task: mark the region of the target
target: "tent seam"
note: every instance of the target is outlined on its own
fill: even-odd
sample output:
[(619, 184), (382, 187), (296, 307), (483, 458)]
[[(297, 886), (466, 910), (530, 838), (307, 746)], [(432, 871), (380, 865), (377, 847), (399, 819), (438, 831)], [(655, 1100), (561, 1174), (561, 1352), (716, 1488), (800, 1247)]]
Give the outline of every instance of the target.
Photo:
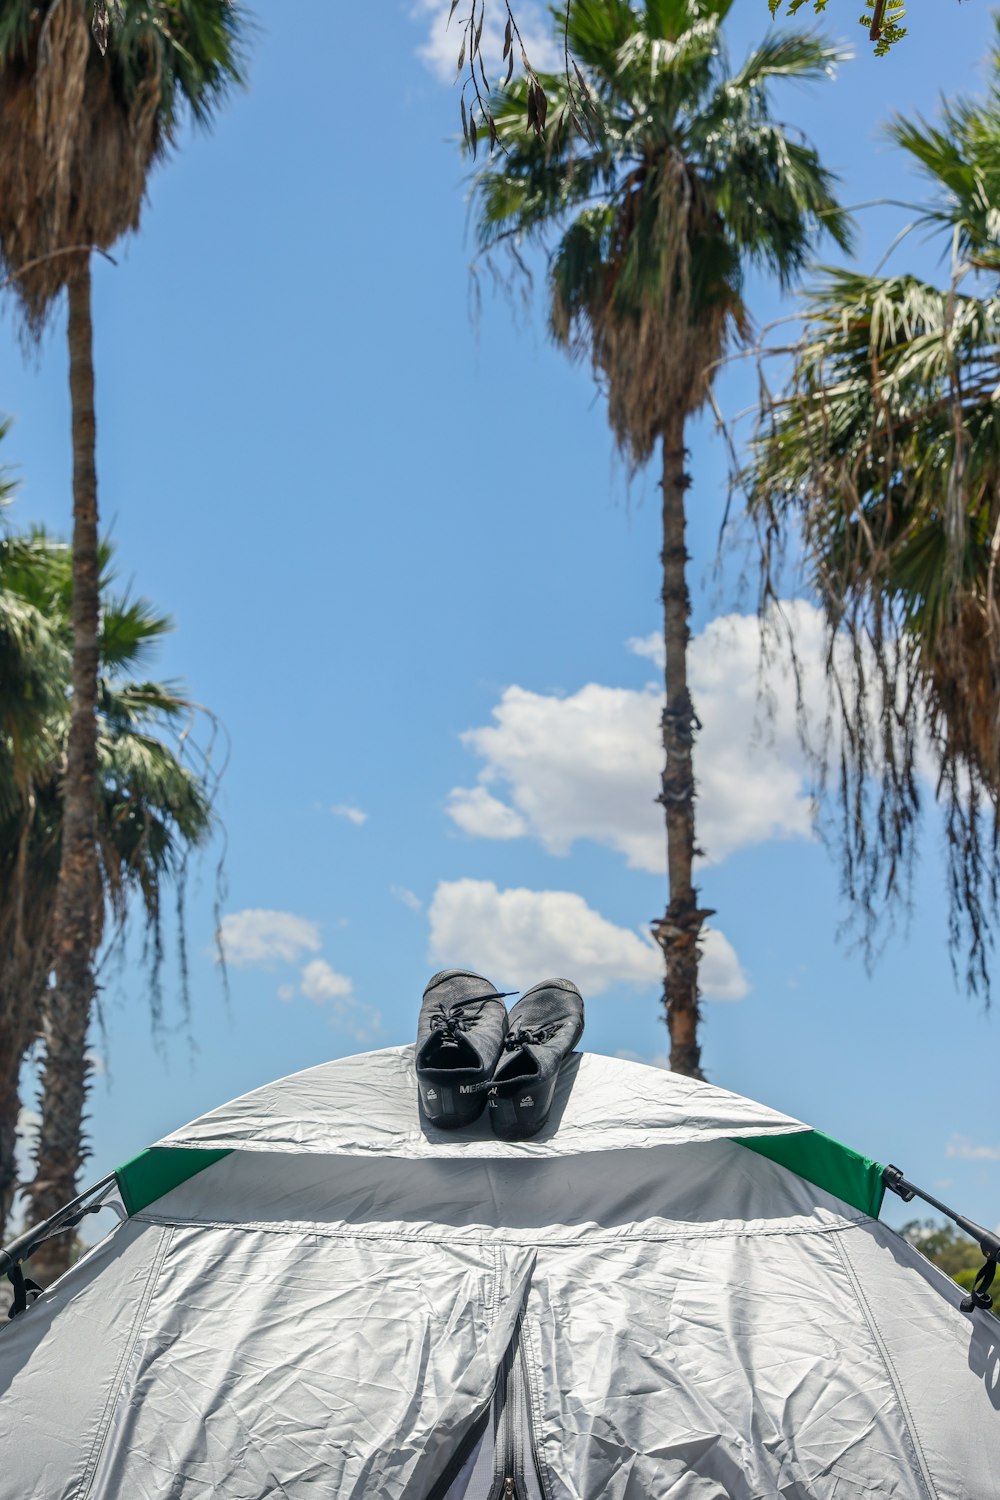
[(554, 1500), (554, 1492), (552, 1488), (550, 1466), (542, 1451), (541, 1434), (544, 1414), (541, 1403), (541, 1365), (535, 1345), (533, 1322), (525, 1312), (521, 1327), (521, 1336), (526, 1355), (528, 1398), (531, 1409), (533, 1438), (532, 1447), (539, 1478), (543, 1491), (543, 1500)]
[(940, 1500), (937, 1488), (930, 1473), (912, 1414), (910, 1410), (896, 1369), (872, 1309), (864, 1292), (846, 1249), (841, 1241), (835, 1240), (834, 1245), (852, 1286), (860, 1310), (879, 1353), (894, 1392), (907, 1435), (910, 1439), (924, 1489), (930, 1500)]
[[(839, 1233), (871, 1223), (871, 1216), (859, 1214), (832, 1224), (774, 1228), (755, 1230), (737, 1227), (729, 1229), (687, 1229), (675, 1232), (640, 1234), (595, 1234), (589, 1229), (576, 1239), (526, 1238), (522, 1240), (479, 1235), (477, 1243), (485, 1250), (492, 1246), (572, 1248), (582, 1243), (607, 1245), (682, 1242), (691, 1240), (787, 1238)], [(183, 1219), (149, 1214), (144, 1211), (134, 1216), (133, 1222), (144, 1222), (159, 1226), (179, 1228), (199, 1228), (280, 1234), (314, 1234), (337, 1240), (393, 1241), (448, 1245), (470, 1243), (469, 1231), (460, 1230), (449, 1236), (394, 1231), (337, 1228), (311, 1221), (235, 1221), (191, 1216)]]
[(499, 1318), (501, 1289), (502, 1267), (501, 1251), (499, 1245), (493, 1245), (492, 1250), (492, 1275), (488, 1308), (489, 1326), (491, 1330)]
[(92, 1491), (99, 1465), (107, 1440), (114, 1413), (119, 1401), (127, 1369), (133, 1357), (172, 1236), (172, 1226), (165, 1225), (155, 1254), (148, 1269), (142, 1294), (137, 1307), (130, 1335), (119, 1359), (100, 1418), (78, 1491), (78, 1500), (86, 1500)]

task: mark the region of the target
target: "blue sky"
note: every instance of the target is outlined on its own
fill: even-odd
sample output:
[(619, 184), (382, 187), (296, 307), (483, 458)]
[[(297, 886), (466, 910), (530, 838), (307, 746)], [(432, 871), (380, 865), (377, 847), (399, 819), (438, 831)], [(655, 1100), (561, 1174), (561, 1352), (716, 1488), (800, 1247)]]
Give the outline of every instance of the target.
[[(641, 477), (628, 493), (591, 377), (546, 344), (539, 301), (526, 313), (485, 291), (479, 323), (471, 318), (465, 167), (454, 145), (458, 98), (441, 76), (454, 45), (439, 40), (440, 3), (332, 4), (259, 0), (248, 88), (155, 174), (140, 233), (94, 269), (101, 507), (125, 576), (177, 621), (155, 665), (219, 715), (232, 747), (218, 806), (225, 830), (229, 1002), (212, 956), (215, 847), (197, 866), (189, 894), (193, 1016), (185, 1028), (170, 972), (165, 1036), (151, 1037), (145, 977), (136, 953), (107, 981), (102, 1069), (91, 1104), (95, 1176), (202, 1110), (279, 1075), (355, 1050), (410, 1041), (425, 977), (448, 962), (478, 966), (506, 990), (561, 971), (577, 979), (588, 1001), (585, 1046), (653, 1061), (667, 1050), (648, 926), (666, 902), (655, 794), (659, 528), (652, 486)], [(911, 924), (891, 938), (873, 975), (845, 939), (836, 868), (812, 831), (785, 679), (773, 683), (780, 711), (770, 735), (755, 709), (756, 633), (738, 551), (712, 571), (727, 482), (724, 447), (706, 421), (691, 427), (694, 683), (705, 729), (698, 747), (704, 898), (718, 912), (706, 962), (704, 1064), (711, 1080), (796, 1115), (907, 1173), (991, 1225), (1000, 1220), (1000, 1125), (996, 1122), (997, 1022), (955, 987), (948, 967), (940, 825), (927, 819)], [(891, 109), (933, 111), (935, 97), (973, 87), (994, 26), (983, 0), (912, 17), (910, 38), (889, 60), (872, 60), (847, 0), (833, 0), (827, 18), (859, 51), (834, 82), (778, 95), (781, 115), (815, 139), (850, 204), (920, 191), (877, 130)], [(70, 455), (63, 325), (58, 317), (37, 358), (23, 361), (10, 317), (0, 325), (1, 407), (16, 419), (4, 456), (23, 479), (14, 519), (69, 529)], [(906, 215), (890, 205), (861, 213), (858, 262), (871, 267)], [(729, 33), (735, 56), (769, 26), (764, 0), (740, 0)], [(750, 370), (736, 366), (719, 384), (730, 416), (754, 398)], [(759, 324), (794, 310), (763, 281), (749, 290)], [(896, 262), (933, 274), (937, 251), (912, 240)], [(804, 640), (817, 640), (813, 615), (800, 605)]]

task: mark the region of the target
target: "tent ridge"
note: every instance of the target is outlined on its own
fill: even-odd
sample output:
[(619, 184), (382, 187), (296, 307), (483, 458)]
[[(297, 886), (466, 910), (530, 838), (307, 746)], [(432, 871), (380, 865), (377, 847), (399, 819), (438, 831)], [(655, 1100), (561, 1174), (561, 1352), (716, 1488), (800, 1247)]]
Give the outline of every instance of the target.
[[(187, 1138), (179, 1134), (170, 1135), (151, 1150), (206, 1150), (322, 1155), (354, 1157), (412, 1159), (417, 1153), (429, 1159), (480, 1157), (499, 1161), (518, 1160), (535, 1160), (555, 1154), (545, 1149), (545, 1139), (512, 1144), (490, 1137), (476, 1135), (456, 1141), (434, 1141), (430, 1144), (421, 1132), (388, 1142), (377, 1140), (331, 1141), (320, 1144), (293, 1138), (258, 1138), (221, 1135)], [(814, 1134), (810, 1127), (799, 1122), (778, 1123), (734, 1128), (728, 1125), (712, 1131), (702, 1128), (697, 1139), (746, 1141)], [(615, 1121), (615, 1128), (618, 1139), (614, 1146), (596, 1145), (575, 1151), (574, 1155), (603, 1155), (613, 1149), (641, 1149), (654, 1132), (643, 1126), (632, 1127), (629, 1122)], [(676, 1135), (677, 1140), (687, 1143), (696, 1138), (693, 1132), (689, 1135)], [(665, 1133), (661, 1144), (669, 1144), (672, 1138)]]

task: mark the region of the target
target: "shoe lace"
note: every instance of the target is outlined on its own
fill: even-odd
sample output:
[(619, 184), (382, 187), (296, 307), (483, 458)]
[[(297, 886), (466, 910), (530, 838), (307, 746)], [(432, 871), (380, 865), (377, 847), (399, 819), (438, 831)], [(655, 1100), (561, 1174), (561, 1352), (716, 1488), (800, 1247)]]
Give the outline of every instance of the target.
[(546, 1024), (534, 1028), (522, 1027), (508, 1033), (504, 1041), (504, 1049), (513, 1051), (526, 1045), (541, 1045), (548, 1041), (557, 1032), (560, 1022)]
[[(442, 1006), (431, 1012), (429, 1020), (431, 1029), (434, 1034), (444, 1033), (448, 1040), (443, 1045), (457, 1045), (461, 1033), (467, 1032), (482, 1019), (483, 1009), (488, 1002), (507, 997), (506, 993), (502, 994), (492, 993), (487, 995), (470, 997), (447, 1009)], [(465, 1009), (469, 1006), (478, 1007), (470, 1015)]]

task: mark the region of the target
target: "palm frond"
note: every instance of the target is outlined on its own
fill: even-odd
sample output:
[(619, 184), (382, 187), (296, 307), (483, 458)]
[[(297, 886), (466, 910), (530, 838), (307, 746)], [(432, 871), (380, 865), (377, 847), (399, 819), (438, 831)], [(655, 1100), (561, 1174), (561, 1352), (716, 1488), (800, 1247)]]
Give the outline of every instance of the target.
[(102, 607), (99, 652), (103, 670), (112, 672), (133, 671), (144, 663), (161, 638), (173, 628), (170, 617), (158, 614), (146, 599), (105, 595)]
[(809, 80), (831, 75), (840, 63), (850, 60), (852, 52), (818, 34), (795, 31), (775, 31), (749, 53), (741, 68), (734, 74), (727, 86), (736, 95), (757, 87), (768, 80), (777, 77)]
[(9, 282), (20, 302), (28, 333), (39, 335), (54, 300), (90, 248), (108, 249), (121, 235), (138, 227), (150, 167), (170, 147), (185, 109), (198, 123), (206, 123), (229, 88), (243, 81), (243, 40), (248, 29), (243, 7), (226, 0), (123, 0), (107, 9), (108, 27), (103, 52), (93, 32), (93, 3), (13, 0), (0, 8), (0, 137), (0, 280)]
[(175, 129), (182, 108), (187, 108), (197, 123), (207, 124), (231, 87), (245, 82), (245, 49), (249, 22), (242, 8), (228, 0), (132, 0), (123, 0), (120, 15), (112, 18), (109, 49), (122, 80), (126, 99), (139, 99), (147, 91), (155, 77), (158, 94), (157, 105), (169, 134)]
[(8, 0), (0, 10), (0, 68), (10, 60), (27, 53), (37, 8), (37, 0)]
[(617, 73), (619, 51), (635, 34), (639, 24), (638, 15), (628, 0), (575, 0), (570, 12), (569, 23), (569, 40), (572, 54), (584, 66), (607, 80)]
[[(62, 821), (61, 779), (69, 723), (70, 683), (68, 559), (65, 547), (41, 531), (0, 539), (0, 971), (7, 984), (29, 985), (46, 972), (58, 871)], [(137, 903), (152, 937), (150, 955), (161, 954), (160, 916), (164, 887), (182, 885), (189, 852), (205, 843), (214, 828), (213, 783), (204, 761), (187, 752), (196, 706), (176, 683), (137, 680), (129, 674), (170, 623), (145, 600), (108, 594), (114, 575), (112, 551), (106, 544), (100, 552), (105, 593), (98, 705), (99, 814), (98, 829), (107, 941), (120, 940), (131, 908)]]
[(829, 72), (841, 52), (821, 38), (793, 32), (770, 38), (735, 75), (729, 71), (720, 27), (730, 5), (696, 0), (650, 0), (643, 10), (618, 0), (573, 0), (569, 44), (584, 68), (575, 82), (556, 75), (540, 78), (550, 104), (545, 129), (536, 135), (523, 131), (526, 83), (492, 105), (502, 149), (476, 175), (473, 191), (480, 253), (508, 245), (517, 257), (525, 244), (544, 245), (549, 252), (550, 329), (556, 340), (589, 357), (607, 386), (612, 430), (630, 465), (642, 464), (668, 421), (699, 408), (728, 340), (745, 336), (750, 323), (741, 294), (743, 264), (758, 262), (789, 283), (823, 234), (846, 247), (850, 223), (836, 200), (834, 180), (810, 148), (793, 139), (770, 116), (765, 85), (769, 77), (814, 77)]
[(952, 950), (967, 943), (966, 981), (988, 991), (989, 914), (998, 896), (996, 846), (980, 824), (983, 811), (1000, 807), (1000, 623), (995, 572), (1000, 551), (1000, 294), (978, 297), (909, 276), (869, 277), (850, 269), (826, 272), (808, 296), (806, 328), (788, 387), (770, 405), (748, 476), (751, 507), (767, 540), (795, 530), (804, 542), (812, 584), (827, 613), (831, 662), (842, 640), (852, 682), (839, 750), (845, 883), (875, 933), (886, 898), (896, 895), (915, 854), (918, 823), (917, 757), (935, 758), (949, 835)]
[(986, 97), (978, 100), (958, 99), (942, 104), (937, 124), (918, 116), (914, 118), (895, 117), (886, 128), (889, 138), (919, 165), (933, 194), (921, 222), (933, 229), (946, 229), (957, 236), (956, 247), (960, 257), (996, 272), (1000, 267), (1000, 50), (995, 50), (991, 59), (992, 70)]

